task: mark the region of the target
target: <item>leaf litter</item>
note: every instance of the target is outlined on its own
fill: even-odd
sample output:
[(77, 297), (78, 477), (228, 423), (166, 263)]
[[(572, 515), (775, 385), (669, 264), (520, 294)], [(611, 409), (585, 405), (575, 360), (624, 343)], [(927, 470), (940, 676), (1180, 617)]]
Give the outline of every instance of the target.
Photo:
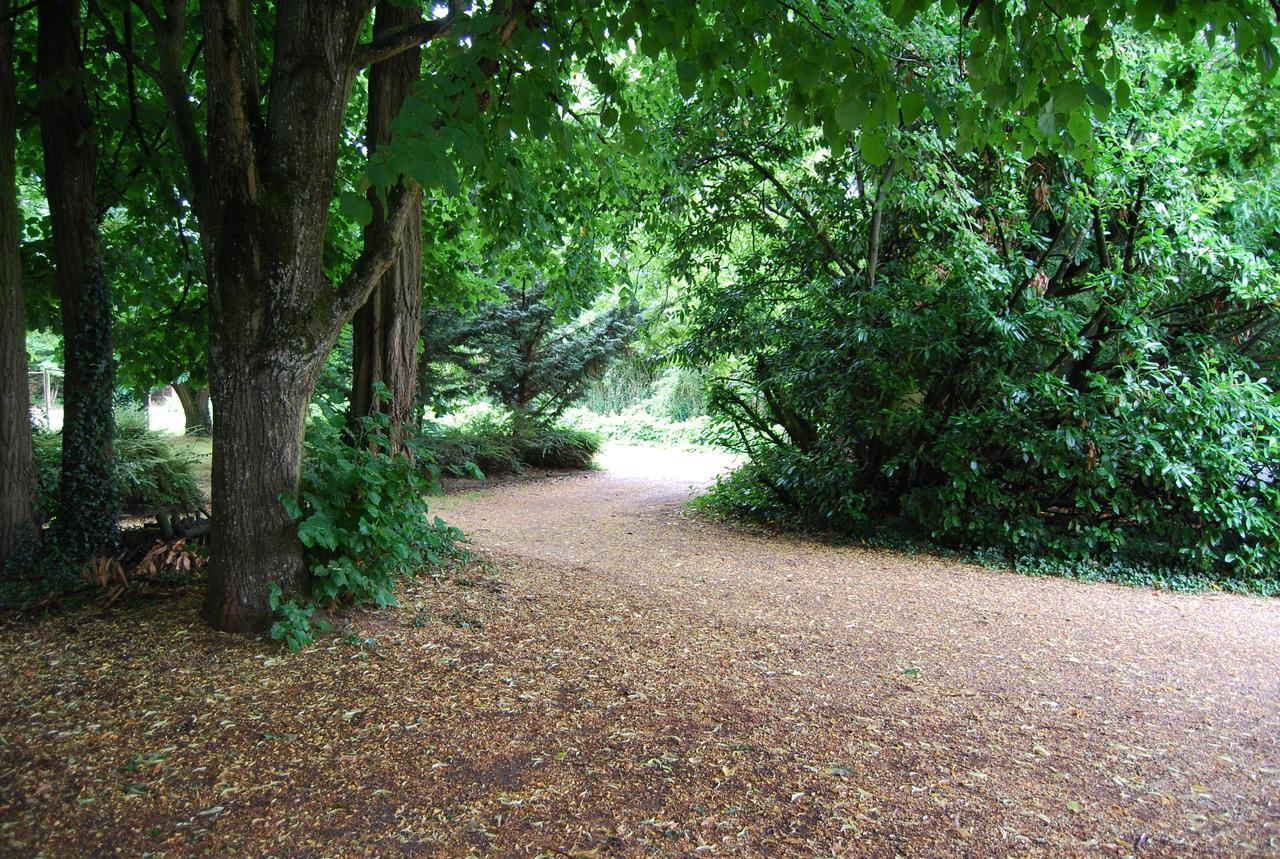
[(1001, 574), (956, 562), (748, 533), (688, 516), (682, 505), (700, 461), (674, 462), (663, 467), (515, 482), (445, 498), (437, 508), (474, 538), (475, 559), (457, 575), (411, 583), (394, 609), (354, 612), (344, 634), (286, 658), (269, 642), (220, 634), (201, 625), (198, 592), (39, 619), (8, 619), (0, 630), (0, 655), (9, 681), (0, 692), (0, 851), (20, 855), (835, 856), (839, 855), (1040, 856), (1276, 855), (1280, 841), (1280, 604), (1258, 598), (1172, 594)]

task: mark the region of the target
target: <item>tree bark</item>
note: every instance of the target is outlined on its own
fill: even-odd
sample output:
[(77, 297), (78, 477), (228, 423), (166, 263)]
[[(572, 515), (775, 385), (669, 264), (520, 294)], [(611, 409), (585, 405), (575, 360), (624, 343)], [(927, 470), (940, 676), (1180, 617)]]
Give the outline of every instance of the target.
[(188, 382), (177, 382), (172, 386), (184, 412), (184, 427), (186, 435), (201, 436), (210, 436), (212, 431), (212, 419), (209, 388), (197, 387)]
[[(422, 290), (422, 191), (414, 183), (405, 188), (411, 209), (401, 237), (398, 257), (353, 319), (353, 379), (348, 416), (353, 429), (360, 418), (379, 412), (387, 414), (390, 421), (390, 443), (393, 449), (402, 449), (406, 427), (412, 418), (416, 385)], [(421, 66), (420, 51), (415, 48), (373, 65), (370, 71), (366, 142), (370, 155), (390, 142), (392, 123), (418, 79)], [(386, 0), (378, 0), (373, 41), (422, 23), (422, 10), (412, 6), (398, 6)], [(377, 242), (386, 228), (386, 214), (375, 192), (369, 192), (375, 216), (364, 232), (365, 243)], [(389, 391), (389, 401), (379, 400), (374, 387), (381, 382)]]
[(9, 17), (12, 0), (0, 0), (0, 486), (5, 487), (0, 494), (0, 564), (36, 534), (38, 525), (34, 503), (35, 474), (30, 417), (30, 395), (26, 354), (23, 286), (19, 250), (19, 216), (16, 188), (16, 103), (14, 53), (15, 21)]
[(204, 616), (217, 628), (238, 631), (259, 631), (271, 624), (270, 595), (274, 584), (286, 595), (304, 594), (309, 580), (296, 527), (279, 502), (280, 493), (298, 491), (306, 411), (326, 352), (300, 356), (280, 350), (254, 363), (247, 371), (216, 373), (214, 393), (218, 427), (213, 439), (211, 542), (223, 551), (213, 556), (204, 605)]
[(114, 427), (112, 397), (115, 369), (112, 340), (111, 293), (100, 255), (95, 190), (97, 152), (92, 118), (84, 95), (79, 29), (79, 0), (40, 0), (38, 8), (37, 71), (43, 96), (40, 107), (46, 190), (53, 232), (55, 264), (65, 346), (64, 415), (58, 537), (72, 559), (87, 559), (114, 542), (118, 504), (112, 466)]
[[(204, 21), (208, 118), (208, 176), (194, 185), (205, 190), (199, 206), (212, 313), (210, 378), (218, 431), (214, 434), (211, 551), (204, 615), (216, 628), (244, 632), (265, 630), (271, 622), (269, 595), (274, 584), (287, 596), (305, 595), (308, 578), (302, 546), (278, 496), (298, 490), (305, 414), (323, 358), (356, 305), (345, 311), (323, 269), (325, 235), (343, 120), (355, 73), (352, 57), (373, 0), (281, 3), (277, 12), (269, 99), (258, 93), (257, 47), (250, 0), (206, 0), (201, 6)], [(390, 262), (390, 254), (374, 271), (378, 277)], [(361, 303), (377, 278), (373, 276), (359, 297)]]

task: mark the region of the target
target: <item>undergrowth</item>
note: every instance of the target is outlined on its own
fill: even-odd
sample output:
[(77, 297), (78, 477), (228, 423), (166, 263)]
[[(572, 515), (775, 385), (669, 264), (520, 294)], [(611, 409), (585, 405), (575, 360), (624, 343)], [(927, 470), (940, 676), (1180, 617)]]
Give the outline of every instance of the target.
[(603, 442), (598, 434), (580, 428), (558, 424), (547, 427), (533, 427), (518, 436), (512, 430), (511, 423), (492, 412), (485, 411), (474, 415), (460, 425), (435, 424), (423, 433), (422, 444), (442, 474), (455, 477), (470, 477), (478, 479), (521, 473), (527, 468), (589, 469)]
[(1028, 576), (1054, 576), (1087, 582), (1104, 582), (1169, 591), (1190, 593), (1210, 591), (1280, 597), (1280, 582), (1277, 578), (1212, 575), (1144, 561), (1140, 559), (1055, 556), (1022, 552), (1011, 546), (948, 547), (930, 539), (928, 535), (912, 534), (906, 521), (884, 522), (880, 527), (851, 530), (846, 527), (836, 528), (778, 503), (770, 488), (752, 474), (750, 465), (719, 478), (709, 490), (688, 502), (695, 512), (723, 521), (766, 525), (832, 542), (899, 551), (909, 554), (924, 553), (976, 563), (991, 569), (1005, 570)]
[(708, 433), (712, 421), (705, 415), (692, 416), (680, 421), (654, 415), (640, 405), (634, 405), (625, 408), (616, 414), (600, 414), (584, 408), (569, 409), (564, 418), (572, 426), (596, 433), (610, 440), (628, 444), (657, 445), (683, 447), (696, 447), (709, 444)]
[[(168, 435), (148, 429), (146, 414), (135, 410), (120, 410), (116, 416), (114, 476), (117, 482), (124, 512), (139, 515), (148, 515), (161, 511), (194, 512), (204, 507), (205, 501), (196, 476), (196, 457), (188, 451), (175, 445)], [(33, 436), (37, 476), (37, 508), (46, 523), (56, 514), (61, 463), (62, 432), (36, 431)]]
[(300, 494), (282, 494), (283, 507), (298, 524), (298, 535), (305, 548), (312, 581), (310, 593), (294, 597), (274, 586), (270, 604), (277, 617), (270, 634), (294, 652), (314, 640), (315, 631), (330, 628), (317, 614), (348, 606), (374, 603), (380, 607), (394, 605), (397, 581), (446, 564), (462, 535), (460, 531), (429, 515), (427, 499), (439, 478), (430, 451), (412, 442), (409, 456), (387, 453), (389, 419), (382, 413), (362, 419), (356, 439), (347, 437), (344, 416), (332, 411), (308, 428)]

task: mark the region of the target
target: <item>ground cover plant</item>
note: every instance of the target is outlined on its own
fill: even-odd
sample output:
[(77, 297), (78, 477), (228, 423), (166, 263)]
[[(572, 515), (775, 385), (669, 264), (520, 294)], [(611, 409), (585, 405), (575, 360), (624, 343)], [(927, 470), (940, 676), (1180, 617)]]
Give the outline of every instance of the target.
[(502, 419), (496, 411), (486, 409), (476, 412), (460, 423), (432, 423), (422, 431), (421, 445), (440, 472), (449, 476), (481, 478), (518, 474), (528, 468), (585, 469), (590, 467), (602, 444), (601, 436), (587, 430), (556, 424), (527, 429), (519, 436), (514, 433), (511, 421)]
[[(145, 415), (134, 412), (122, 412), (117, 417), (114, 444), (114, 472), (124, 514), (153, 518), (158, 513), (193, 515), (207, 508), (207, 501), (199, 485), (194, 455), (175, 444), (166, 435), (147, 429)], [(37, 506), (46, 521), (55, 515), (61, 459), (61, 434), (56, 432), (35, 432), (34, 439), (38, 487)]]

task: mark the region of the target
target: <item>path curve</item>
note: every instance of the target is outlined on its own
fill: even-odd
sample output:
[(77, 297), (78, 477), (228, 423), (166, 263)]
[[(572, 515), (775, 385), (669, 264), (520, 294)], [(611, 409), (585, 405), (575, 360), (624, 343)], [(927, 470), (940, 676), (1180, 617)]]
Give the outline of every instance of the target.
[[(1218, 594), (1183, 594), (1006, 574), (954, 561), (748, 533), (687, 514), (684, 501), (728, 464), (720, 455), (613, 446), (605, 452), (604, 471), (458, 491), (436, 509), (465, 531), (479, 551), (513, 562), (522, 586), (539, 595), (613, 607), (619, 650), (626, 651), (628, 634), (662, 626), (662, 648), (653, 655), (691, 672), (690, 682), (661, 690), (663, 704), (688, 719), (672, 731), (687, 737), (710, 729), (730, 696), (745, 749), (773, 749), (777, 757), (752, 763), (762, 783), (796, 776), (797, 856), (823, 842), (859, 853), (927, 855), (1278, 855), (1280, 844), (1280, 601)], [(813, 792), (796, 773), (818, 772), (843, 789)]]

